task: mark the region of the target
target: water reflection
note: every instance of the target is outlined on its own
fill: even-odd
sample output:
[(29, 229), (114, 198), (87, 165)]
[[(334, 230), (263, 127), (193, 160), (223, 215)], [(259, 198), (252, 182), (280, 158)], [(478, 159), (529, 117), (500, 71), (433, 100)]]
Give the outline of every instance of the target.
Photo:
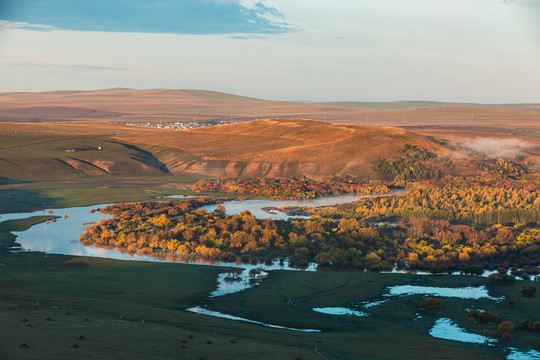
[(197, 306), (198, 307), (189, 308), (185, 310), (187, 311), (198, 314), (210, 316), (232, 320), (246, 322), (260, 325), (277, 329), (294, 331), (301, 332), (321, 332), (321, 330), (313, 329), (303, 329), (293, 328), (276, 325), (266, 323), (257, 321), (235, 316), (222, 313), (215, 311), (210, 310)]
[(430, 329), (429, 334), (434, 337), (444, 339), (470, 343), (482, 344), (489, 343), (493, 343), (497, 340), (486, 337), (486, 336), (469, 333), (464, 330), (451, 320), (446, 318), (441, 318), (436, 321), (434, 326)]
[(368, 313), (351, 309), (344, 307), (317, 307), (319, 308), (314, 308), (311, 310), (318, 312), (326, 314), (335, 315), (356, 316), (363, 317), (370, 315)]
[(0, 216), (0, 221), (15, 219), (26, 218), (33, 216), (60, 216), (54, 222), (37, 224), (22, 232), (13, 232), (17, 237), (17, 243), (20, 244), (23, 250), (34, 251), (57, 254), (108, 257), (109, 250), (100, 249), (95, 247), (87, 247), (79, 243), (79, 235), (85, 232), (85, 227), (90, 223), (97, 222), (101, 219), (111, 218), (112, 216), (98, 212), (92, 213), (89, 211), (95, 206), (88, 206), (63, 209), (56, 209), (17, 214), (5, 214)]
[[(298, 215), (290, 215), (280, 211), (279, 208), (286, 207), (307, 207), (328, 206), (353, 202), (363, 198), (367, 198), (387, 196), (400, 195), (404, 193), (404, 189), (398, 189), (391, 193), (387, 194), (360, 194), (346, 195), (305, 200), (258, 200), (228, 201), (221, 204), (225, 207), (225, 213), (228, 215), (235, 215), (247, 210), (258, 219), (286, 220), (291, 217), (298, 218), (310, 218), (310, 216)], [(210, 213), (216, 209), (217, 204), (201, 206)]]
[[(493, 346), (497, 345), (497, 340), (495, 339), (480, 335), (467, 332), (450, 319), (446, 318), (441, 318), (436, 321), (434, 325), (429, 331), (430, 335), (436, 338), (462, 342)], [(508, 360), (540, 360), (540, 352), (532, 349), (521, 350), (511, 347), (502, 347), (498, 349), (501, 350), (510, 351), (506, 358)]]
[(316, 265), (311, 263), (309, 267), (302, 269), (293, 268), (289, 265), (288, 261), (284, 261), (282, 265), (276, 262), (270, 264), (262, 264), (254, 265), (238, 263), (220, 263), (219, 266), (225, 266), (240, 270), (240, 269), (244, 269), (240, 271), (228, 271), (223, 273), (218, 276), (218, 288), (210, 294), (210, 297), (215, 297), (233, 293), (240, 292), (253, 287), (257, 285), (268, 275), (267, 271), (277, 270), (316, 271)]
[(419, 286), (408, 285), (399, 285), (395, 286), (388, 287), (388, 294), (382, 296), (396, 296), (423, 295), (427, 295), (443, 297), (455, 297), (463, 299), (480, 299), (484, 298), (498, 300), (499, 298), (492, 297), (488, 293), (486, 286), (453, 288), (445, 287)]
[(540, 352), (532, 349), (523, 351), (514, 348), (510, 348), (510, 354), (506, 356), (507, 360), (540, 360)]
[(374, 301), (365, 301), (361, 303), (365, 309), (380, 305), (396, 298), (414, 295), (426, 295), (444, 297), (454, 297), (462, 299), (489, 299), (498, 301), (504, 299), (490, 296), (486, 287), (485, 286), (452, 288), (448, 287), (419, 286), (413, 285), (397, 285), (388, 287), (388, 293), (381, 295), (385, 299)]

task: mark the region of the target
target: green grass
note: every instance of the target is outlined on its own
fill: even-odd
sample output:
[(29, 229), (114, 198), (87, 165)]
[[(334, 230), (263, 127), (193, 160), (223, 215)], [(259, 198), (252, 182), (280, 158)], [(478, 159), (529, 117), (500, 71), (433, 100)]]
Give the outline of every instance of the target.
[(107, 136), (72, 136), (50, 135), (22, 135), (4, 139), (2, 145), (2, 167), (0, 171), (0, 176), (11, 179), (30, 180), (79, 179), (88, 177), (111, 176), (155, 176), (167, 174), (167, 169), (150, 153), (131, 145), (127, 145), (112, 141)]
[[(467, 320), (465, 308), (476, 307), (497, 313), (505, 320), (512, 320), (516, 325), (519, 320), (540, 318), (540, 304), (537, 298), (522, 298), (519, 292), (521, 286), (529, 282), (520, 281), (510, 287), (493, 287), (489, 290), (496, 296), (504, 295), (508, 299), (514, 298), (519, 303), (514, 309), (505, 302), (496, 302), (488, 299), (478, 300), (465, 300), (453, 298), (441, 298), (442, 306), (439, 310), (423, 311), (418, 305), (423, 296), (417, 295), (400, 298), (366, 310), (372, 315), (365, 317), (332, 316), (313, 312), (312, 307), (341, 306), (349, 307), (353, 304), (363, 301), (379, 300), (386, 291), (387, 286), (405, 284), (429, 286), (457, 287), (486, 285), (486, 278), (459, 276), (421, 276), (393, 274), (317, 272), (313, 273), (280, 271), (271, 273), (261, 285), (243, 292), (213, 299), (209, 302), (211, 309), (265, 322), (300, 328), (322, 328), (326, 333), (316, 336), (323, 339), (325, 346), (339, 352), (346, 358), (352, 359), (365, 357), (386, 359), (397, 358), (450, 358), (457, 359), (469, 356), (473, 358), (504, 358), (500, 352), (480, 346), (432, 338), (428, 332), (438, 318), (447, 317), (453, 320), (460, 326), (473, 333), (482, 334), (484, 330), (496, 331), (496, 325), (472, 324)], [(509, 346), (535, 349), (538, 340), (537, 333), (516, 330)], [(304, 340), (309, 344), (308, 337), (298, 337)], [(423, 318), (414, 320), (419, 313)]]
[(100, 177), (89, 180), (72, 180), (22, 183), (0, 186), (0, 213), (22, 212), (54, 206), (61, 207), (67, 207), (91, 205), (125, 201), (135, 201), (150, 200), (169, 195), (206, 195), (183, 189), (184, 185), (194, 183), (202, 178), (186, 174), (185, 176), (177, 176), (142, 178), (123, 178), (113, 179), (105, 177)]
[[(216, 278), (221, 269), (215, 267), (139, 262), (118, 261), (105, 259), (47, 255), (40, 253), (10, 254), (1, 250), (0, 260), (0, 359), (55, 359), (72, 357), (94, 359), (200, 359), (243, 359), (317, 359), (313, 349), (297, 347), (292, 339), (281, 333), (276, 338), (266, 339), (265, 332), (277, 333), (254, 325), (242, 324), (200, 316), (183, 311), (184, 308), (198, 304), (216, 285)], [(9, 245), (13, 239), (8, 230), (21, 230), (44, 218), (35, 218), (31, 220), (0, 223), (0, 240), (3, 247)], [(23, 343), (29, 347), (20, 348)], [(75, 343), (80, 348), (72, 348)]]
[[(537, 298), (527, 299), (519, 296), (519, 288), (527, 282), (519, 282), (512, 286), (492, 288), (494, 295), (504, 295), (519, 301), (516, 308), (489, 300), (475, 301), (443, 298), (441, 309), (423, 312), (418, 306), (421, 296), (412, 296), (398, 299), (370, 309), (371, 316), (359, 318), (323, 315), (310, 310), (316, 306), (347, 306), (358, 301), (378, 299), (389, 285), (404, 284), (439, 286), (476, 286), (486, 284), (486, 278), (451, 276), (419, 276), (394, 274), (274, 271), (262, 284), (244, 292), (211, 299), (205, 298), (216, 287), (216, 277), (222, 270), (216, 267), (111, 260), (107, 259), (26, 253), (12, 254), (3, 250), (0, 254), (0, 340), (0, 358), (15, 359), (55, 359), (59, 358), (118, 359), (172, 358), (193, 359), (354, 359), (362, 358), (379, 359), (460, 359), (467, 357), (478, 359), (505, 358), (497, 349), (432, 338), (426, 333), (439, 317), (449, 317), (471, 332), (480, 333), (487, 328), (494, 331), (494, 326), (471, 324), (466, 319), (464, 308), (474, 306), (498, 313), (503, 318), (516, 322), (525, 318), (537, 319), (540, 309)], [(285, 326), (322, 329), (323, 333), (297, 333), (184, 312), (185, 308), (206, 303), (213, 309), (238, 316)], [(0, 223), (0, 246), (4, 249), (13, 243), (15, 237), (8, 230), (22, 230), (34, 223), (44, 221), (46, 217)], [(536, 334), (516, 330), (510, 345), (518, 347), (534, 347)], [(28, 329), (21, 319), (27, 319), (33, 327)], [(418, 312), (423, 319), (413, 321)], [(29, 348), (20, 348), (24, 342)]]

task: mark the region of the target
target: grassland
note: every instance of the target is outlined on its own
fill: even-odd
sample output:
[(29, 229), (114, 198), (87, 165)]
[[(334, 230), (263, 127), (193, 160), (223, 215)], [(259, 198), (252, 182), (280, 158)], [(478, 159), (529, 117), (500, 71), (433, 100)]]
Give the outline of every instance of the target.
[(289, 119), (294, 118), (304, 118), (366, 126), (424, 126), (446, 128), (460, 127), (471, 130), (482, 128), (489, 132), (512, 131), (517, 128), (535, 137), (540, 137), (540, 106), (536, 104), (490, 104), (450, 103), (427, 101), (361, 102), (345, 102), (315, 103), (263, 100), (216, 92), (200, 90), (170, 90), (158, 89), (138, 90), (117, 88), (91, 91), (59, 91), (39, 93), (0, 93), (0, 121), (56, 121), (60, 120), (79, 121), (166, 122), (204, 120), (222, 120), (243, 121), (267, 118)]
[[(168, 131), (109, 124), (105, 126), (95, 122), (73, 122), (33, 124), (23, 123), (0, 123), (0, 177), (6, 183), (17, 181), (43, 181), (132, 178), (134, 182), (139, 178), (160, 178), (164, 182), (175, 182), (174, 177), (189, 174), (198, 176), (227, 177), (295, 176), (299, 175), (318, 176), (349, 175), (369, 178), (374, 177), (373, 162), (380, 158), (396, 159), (406, 143), (421, 146), (443, 156), (454, 156), (454, 151), (438, 142), (421, 135), (398, 128), (365, 128), (346, 125), (335, 125), (309, 120), (260, 120), (245, 123), (181, 131)], [(456, 172), (469, 173), (476, 171), (467, 162), (468, 155), (457, 153), (456, 157), (465, 158)]]
[[(40, 253), (9, 254), (3, 245), (0, 254), (1, 271), (0, 284), (0, 359), (48, 359), (71, 358), (106, 359), (146, 359), (150, 358), (171, 359), (180, 357), (186, 359), (221, 359), (224, 353), (231, 359), (242, 357), (276, 359), (304, 357), (309, 359), (314, 350), (299, 348), (281, 334), (282, 344), (276, 344), (275, 340), (265, 341), (264, 336), (258, 337), (252, 326), (233, 326), (182, 311), (187, 306), (195, 304), (207, 295), (215, 286), (218, 268), (181, 265), (115, 261), (100, 259), (47, 255)], [(21, 230), (33, 222), (43, 220), (34, 218), (27, 221), (11, 221), (0, 224), (0, 240), (4, 246), (13, 240), (6, 230), (16, 229)], [(234, 338), (237, 343), (229, 343)]]
[[(282, 120), (268, 119), (238, 124), (176, 132), (152, 133), (142, 139), (136, 134), (124, 134), (113, 137), (119, 142), (136, 144), (140, 147), (150, 151), (174, 173), (183, 172), (196, 173), (216, 177), (266, 177), (307, 175), (316, 176), (348, 175), (367, 178), (377, 177), (373, 170), (373, 162), (380, 158), (396, 159), (400, 155), (405, 144), (412, 144), (426, 148), (444, 157), (453, 157), (461, 159), (455, 172), (466, 174), (475, 173), (476, 169), (468, 162), (469, 155), (463, 154), (456, 154), (453, 150), (423, 136), (399, 128), (368, 128), (345, 125), (335, 125), (309, 120)], [(168, 147), (167, 152), (156, 150), (157, 146)], [(175, 151), (181, 156), (174, 156)]]
[[(471, 332), (480, 333), (494, 325), (476, 325), (466, 321), (464, 307), (477, 307), (496, 312), (502, 317), (516, 322), (524, 317), (536, 318), (540, 311), (537, 298), (520, 298), (519, 292), (521, 281), (512, 286), (492, 289), (494, 295), (518, 300), (516, 308), (489, 300), (464, 300), (444, 298), (440, 310), (423, 311), (417, 306), (421, 296), (405, 297), (371, 308), (369, 317), (361, 318), (323, 315), (310, 310), (316, 306), (342, 306), (365, 300), (377, 300), (385, 291), (386, 286), (404, 284), (440, 286), (473, 286), (486, 284), (484, 278), (447, 276), (443, 277), (361, 273), (314, 273), (282, 271), (272, 272), (262, 284), (244, 292), (208, 300), (206, 295), (214, 289), (220, 268), (188, 265), (119, 261), (104, 259), (49, 255), (38, 253), (9, 253), (5, 250), (15, 239), (7, 230), (20, 230), (45, 219), (41, 218), (0, 223), (0, 343), (0, 357), (8, 359), (51, 359), (66, 358), (109, 359), (201, 359), (356, 359), (366, 357), (377, 359), (401, 358), (406, 359), (461, 359), (467, 357), (478, 359), (504, 358), (504, 353), (498, 349), (431, 338), (426, 332), (439, 317), (449, 317)], [(322, 329), (323, 333), (297, 333), (184, 312), (186, 307), (208, 303), (210, 308), (246, 318), (287, 326)], [(538, 345), (536, 334), (517, 330), (509, 346), (530, 348)], [(418, 312), (423, 318), (415, 321)]]

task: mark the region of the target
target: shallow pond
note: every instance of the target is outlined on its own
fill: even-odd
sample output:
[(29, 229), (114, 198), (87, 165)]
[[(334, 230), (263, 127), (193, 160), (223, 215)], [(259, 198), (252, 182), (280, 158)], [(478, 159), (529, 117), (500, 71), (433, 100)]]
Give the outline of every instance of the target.
[(490, 296), (487, 289), (485, 286), (471, 287), (461, 287), (457, 288), (409, 285), (398, 285), (387, 287), (387, 292), (381, 296), (384, 298), (374, 301), (365, 301), (361, 303), (362, 307), (366, 309), (388, 302), (396, 298), (414, 295), (423, 295), (443, 297), (451, 297), (476, 300), (481, 299), (489, 299), (497, 301), (504, 299)]
[(529, 350), (520, 350), (513, 348), (509, 348), (510, 352), (510, 354), (505, 358), (508, 360), (540, 360), (540, 352), (536, 350), (531, 349)]
[(344, 307), (317, 307), (319, 308), (314, 308), (311, 310), (318, 312), (331, 315), (357, 316), (362, 317), (368, 316), (370, 314), (360, 311), (359, 311)]
[(321, 330), (315, 329), (299, 329), (270, 324), (244, 318), (226, 314), (215, 311), (209, 310), (199, 306), (195, 307), (186, 309), (186, 311), (198, 314), (227, 319), (231, 320), (238, 321), (246, 322), (261, 325), (267, 327), (279, 329), (283, 330), (287, 330), (301, 332), (311, 332), (315, 333), (317, 332), (321, 332)]
[(411, 285), (399, 285), (397, 286), (392, 286), (388, 288), (388, 293), (382, 296), (394, 297), (395, 296), (426, 295), (444, 297), (456, 297), (464, 299), (480, 299), (484, 298), (498, 300), (498, 298), (493, 297), (488, 294), (488, 290), (485, 286), (452, 288), (446, 287), (419, 286)]
[(459, 327), (456, 323), (449, 319), (445, 318), (441, 318), (436, 321), (434, 326), (430, 329), (429, 334), (434, 337), (444, 339), (457, 341), (471, 343), (481, 344), (492, 343), (497, 341), (482, 335), (474, 334), (466, 332), (465, 330)]
[[(492, 346), (497, 346), (498, 344), (497, 340), (482, 335), (470, 333), (466, 331), (449, 318), (442, 318), (437, 320), (429, 332), (430, 335), (437, 338), (461, 342)], [(500, 346), (499, 349), (507, 353), (506, 360), (540, 360), (540, 352), (530, 349), (525, 350), (508, 347)]]
[[(276, 262), (272, 264), (260, 264), (256, 265), (232, 263), (220, 263), (221, 266), (227, 266), (233, 268), (245, 269), (238, 273), (233, 275), (229, 272), (224, 272), (218, 276), (218, 286), (216, 290), (210, 294), (210, 297), (215, 297), (243, 291), (259, 284), (267, 275), (267, 271), (276, 270), (310, 271), (316, 271), (316, 265), (311, 263), (309, 267), (300, 270), (296, 268), (292, 268), (287, 261), (283, 261), (283, 266)], [(259, 275), (250, 274), (251, 271), (256, 269), (261, 270), (263, 272)]]

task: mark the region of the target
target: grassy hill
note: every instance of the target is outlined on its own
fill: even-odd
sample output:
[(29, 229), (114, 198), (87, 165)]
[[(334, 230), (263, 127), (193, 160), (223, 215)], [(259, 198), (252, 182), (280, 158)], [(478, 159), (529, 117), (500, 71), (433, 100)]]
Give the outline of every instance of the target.
[(381, 128), (359, 127), (348, 125), (337, 125), (309, 120), (283, 120), (268, 119), (238, 124), (196, 129), (187, 131), (155, 133), (142, 137), (132, 134), (113, 136), (117, 141), (134, 144), (151, 152), (173, 173), (190, 172), (209, 176), (246, 177), (285, 176), (307, 175), (316, 176), (351, 175), (365, 177), (374, 177), (373, 162), (380, 158), (395, 159), (401, 155), (405, 143), (420, 146), (442, 156), (450, 156), (453, 152), (426, 137), (402, 129), (385, 127)]
[(337, 125), (311, 120), (272, 120), (268, 119), (229, 125), (218, 126), (181, 131), (172, 131), (94, 122), (0, 123), (0, 178), (23, 181), (127, 177), (160, 177), (173, 175), (192, 174), (207, 176), (250, 177), (307, 175), (314, 176), (352, 175), (373, 178), (373, 161), (381, 158), (394, 159), (401, 155), (405, 144), (419, 145), (442, 156), (450, 156), (451, 151), (426, 137), (403, 129), (385, 127), (381, 128), (358, 127), (349, 125)]
[[(112, 179), (123, 178), (159, 178), (169, 183), (171, 175), (195, 177), (263, 177), (296, 176), (326, 177), (338, 175), (347, 175), (366, 178), (377, 178), (380, 174), (374, 173), (374, 162), (380, 159), (392, 161), (404, 156), (404, 146), (408, 144), (420, 147), (438, 155), (429, 162), (440, 170), (443, 161), (452, 160), (453, 166), (444, 169), (444, 174), (470, 175), (479, 172), (475, 162), (482, 161), (481, 155), (470, 152), (476, 148), (466, 145), (485, 135), (481, 133), (426, 131), (422, 134), (395, 127), (363, 127), (300, 119), (291, 120), (267, 119), (248, 122), (178, 131), (121, 125), (108, 122), (88, 122), (0, 123), (0, 178), (2, 182), (48, 180), (84, 180), (96, 178)], [(494, 143), (502, 142), (517, 149), (513, 152), (520, 155), (529, 166), (537, 162), (540, 142), (506, 135), (489, 135)]]
[(144, 176), (160, 176), (168, 174), (168, 170), (152, 154), (133, 145), (120, 143), (111, 139), (110, 135), (117, 133), (122, 127), (115, 126), (113, 133), (111, 126), (98, 127), (94, 124), (79, 123), (73, 124), (61, 124), (57, 123), (39, 124), (0, 123), (0, 178), (25, 181), (71, 179), (85, 179), (93, 177)]

